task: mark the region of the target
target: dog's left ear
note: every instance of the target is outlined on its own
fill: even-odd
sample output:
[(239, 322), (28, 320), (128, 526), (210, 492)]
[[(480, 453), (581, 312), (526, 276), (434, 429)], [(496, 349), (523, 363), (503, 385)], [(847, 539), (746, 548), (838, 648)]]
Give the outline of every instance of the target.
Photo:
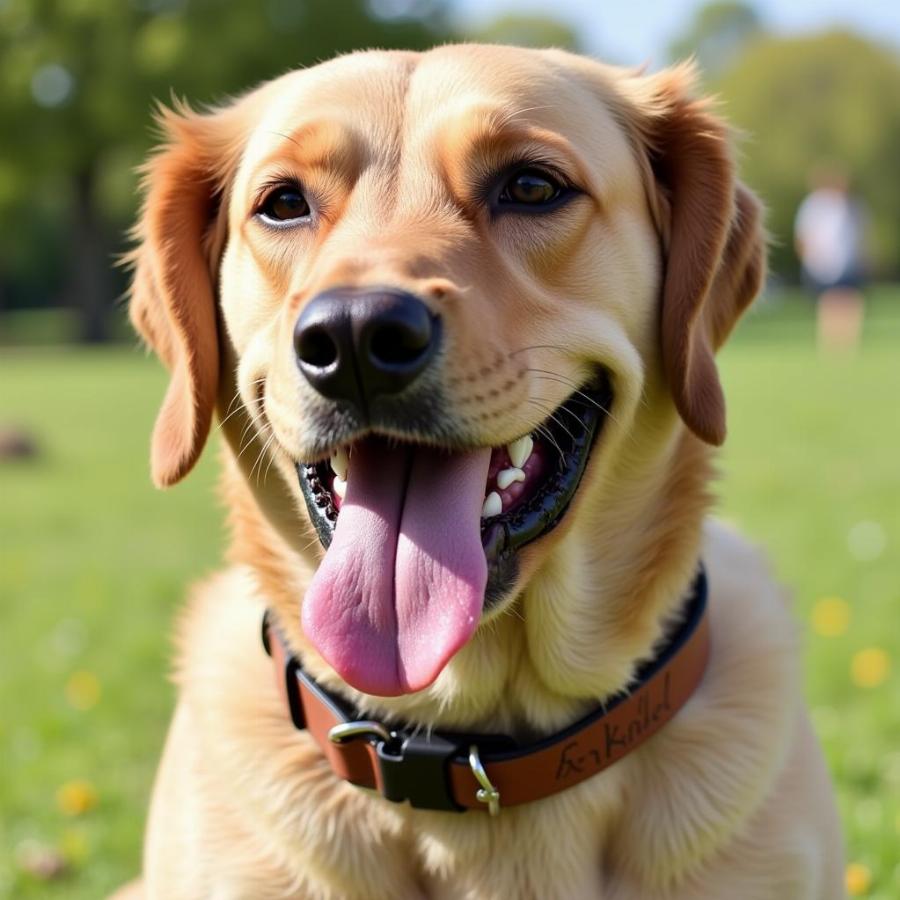
[(129, 313), (134, 327), (170, 370), (171, 379), (154, 428), (151, 452), (152, 477), (158, 487), (170, 486), (185, 476), (196, 463), (208, 435), (217, 395), (219, 372), (219, 350), (213, 274), (221, 248), (223, 227), (215, 227), (233, 137), (228, 111), (200, 115), (183, 108), (174, 111), (163, 108), (157, 117), (166, 141), (144, 167), (146, 193), (143, 209), (134, 233), (139, 245), (128, 258), (134, 266)]
[(761, 287), (765, 270), (765, 238), (759, 201), (736, 178), (729, 130), (719, 118), (709, 112), (709, 102), (690, 98), (694, 80), (693, 66), (684, 65), (638, 80), (632, 98), (640, 112), (636, 124), (648, 167), (648, 197), (662, 237), (665, 260), (660, 329), (663, 369), (677, 409), (687, 427), (709, 444), (720, 445), (726, 436), (725, 401), (713, 356)]

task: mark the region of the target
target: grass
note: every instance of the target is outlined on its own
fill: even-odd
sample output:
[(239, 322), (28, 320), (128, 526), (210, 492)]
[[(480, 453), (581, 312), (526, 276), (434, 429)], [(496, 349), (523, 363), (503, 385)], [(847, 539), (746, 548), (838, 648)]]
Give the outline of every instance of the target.
[[(160, 368), (135, 350), (28, 349), (0, 353), (0, 425), (17, 423), (35, 434), (42, 452), (35, 460), (0, 463), (0, 756), (0, 897), (95, 899), (138, 872), (144, 812), (173, 700), (166, 680), (169, 626), (189, 582), (216, 566), (222, 543), (213, 452), (185, 484), (163, 495), (149, 487), (146, 437), (165, 384)], [(900, 607), (900, 414), (900, 291), (884, 290), (874, 298), (863, 352), (855, 359), (820, 359), (814, 350), (810, 310), (799, 303), (765, 307), (748, 318), (720, 359), (730, 405), (730, 437), (721, 461), (720, 512), (770, 549), (781, 577), (794, 588), (797, 612), (806, 629), (805, 669), (809, 702), (837, 784), (850, 859), (860, 865), (857, 888), (869, 897), (887, 900), (900, 896), (900, 635), (896, 624)], [(42, 881), (23, 869), (23, 861), (50, 850), (68, 862), (66, 875)]]

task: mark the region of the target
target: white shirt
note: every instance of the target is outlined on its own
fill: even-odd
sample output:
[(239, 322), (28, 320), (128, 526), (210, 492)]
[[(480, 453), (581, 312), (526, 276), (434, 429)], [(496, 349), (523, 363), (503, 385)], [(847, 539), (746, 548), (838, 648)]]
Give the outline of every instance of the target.
[(821, 188), (810, 194), (799, 207), (795, 222), (795, 233), (800, 243), (801, 259), (806, 270), (817, 280), (823, 283), (835, 282), (845, 275), (857, 271), (860, 262), (863, 226), (861, 211), (852, 198), (845, 192), (831, 188)]

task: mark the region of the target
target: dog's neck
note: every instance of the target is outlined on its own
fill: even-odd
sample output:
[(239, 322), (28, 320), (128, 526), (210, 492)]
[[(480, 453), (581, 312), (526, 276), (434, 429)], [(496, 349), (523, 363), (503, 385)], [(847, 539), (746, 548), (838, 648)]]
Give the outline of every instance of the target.
[[(269, 494), (286, 498), (275, 506), (268, 498), (265, 511), (227, 450), (224, 486), (232, 511), (231, 559), (254, 570), (265, 602), (274, 612), (289, 642), (315, 677), (331, 689), (344, 692), (365, 712), (438, 727), (503, 732), (525, 737), (564, 727), (599, 701), (620, 691), (631, 679), (639, 662), (648, 659), (682, 604), (697, 566), (702, 521), (709, 504), (710, 450), (680, 427), (661, 456), (606, 477), (606, 495), (591, 504), (596, 516), (580, 514), (578, 530), (570, 528), (535, 574), (512, 608), (479, 631), (448, 665), (435, 684), (419, 694), (389, 699), (366, 697), (348, 688), (311, 650), (300, 629), (299, 605), (315, 566), (315, 537), (284, 482), (285, 474), (270, 477)], [(283, 536), (291, 527), (298, 538), (291, 546)]]

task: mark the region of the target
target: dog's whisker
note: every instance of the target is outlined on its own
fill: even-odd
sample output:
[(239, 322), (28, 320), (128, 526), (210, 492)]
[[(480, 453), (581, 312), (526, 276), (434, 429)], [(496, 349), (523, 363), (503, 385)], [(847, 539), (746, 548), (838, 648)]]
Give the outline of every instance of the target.
[(508, 354), (508, 358), (512, 358), (522, 353), (534, 350), (543, 349), (550, 349), (557, 350), (564, 353), (567, 349), (559, 345), (549, 344), (538, 344), (524, 347), (514, 351), (512, 351)]
[[(253, 407), (264, 403), (264, 397), (260, 396), (252, 397), (249, 401), (245, 402), (239, 391), (234, 396), (230, 403), (225, 415), (217, 425), (217, 429), (221, 429), (224, 425), (232, 416), (241, 411), (246, 411), (251, 417), (251, 423), (252, 425)], [(261, 383), (264, 379), (260, 379), (258, 382), (254, 382), (253, 384)], [(238, 405), (233, 409), (231, 408), (237, 401)]]
[(254, 471), (259, 467), (256, 480), (257, 485), (261, 484), (259, 477), (262, 471), (262, 461), (268, 452), (276, 436), (273, 429), (258, 455), (256, 460), (250, 470), (249, 477), (253, 479)]
[[(257, 455), (256, 460), (258, 461), (259, 457), (262, 453), (262, 449), (259, 449)], [(252, 467), (251, 466), (250, 474), (252, 477), (253, 470), (255, 467), (256, 462), (255, 461)], [(253, 444), (252, 440), (244, 450), (249, 449)]]
[[(534, 430), (544, 438), (547, 442), (553, 446), (561, 457), (563, 457), (564, 453), (553, 435), (543, 424), (538, 424)], [(531, 398), (529, 398), (528, 402), (532, 403), (546, 414), (547, 410), (539, 405), (538, 403)]]
[(574, 444), (575, 439), (574, 434), (566, 426), (559, 417), (555, 413), (551, 413), (549, 418), (571, 438)]
[[(537, 405), (542, 404), (541, 408), (547, 411), (547, 418), (552, 421), (568, 435), (571, 440), (575, 443), (575, 436), (556, 415), (557, 410), (562, 408), (549, 406), (549, 401), (545, 398), (537, 397), (539, 398), (529, 398)], [(583, 428), (585, 424), (575, 418)]]
[[(239, 390), (236, 390), (226, 409), (225, 414), (214, 428), (214, 433), (219, 431), (230, 418), (237, 413), (246, 408)], [(254, 380), (250, 382), (251, 386), (255, 386), (265, 381), (265, 377)], [(255, 400), (250, 402), (256, 402)]]
[(260, 404), (260, 409), (255, 413), (253, 409), (245, 407), (249, 414), (249, 419), (243, 429), (239, 439), (240, 444), (250, 430), (260, 423), (256, 419), (265, 420), (265, 411), (262, 405), (264, 401), (262, 397), (251, 400), (251, 404)]
[(255, 418), (251, 415), (250, 419), (244, 427), (239, 438), (239, 443), (242, 443), (247, 436), (250, 431), (257, 425)]
[(301, 553), (305, 553), (321, 543), (317, 535), (313, 534), (309, 542), (301, 548)]
[[(250, 431), (245, 443), (240, 446), (237, 456), (238, 460), (247, 449), (253, 445), (254, 441), (262, 439), (266, 432), (265, 429), (269, 427), (267, 423), (263, 422), (260, 431)], [(244, 429), (246, 434), (248, 429)]]
[(525, 618), (524, 613), (520, 610), (518, 602), (515, 602), (508, 605), (503, 611), (505, 615), (511, 615), (518, 619), (523, 623), (525, 622)]
[[(271, 441), (271, 435), (262, 447), (258, 453), (249, 473), (249, 478), (253, 480), (255, 472), (259, 466), (261, 472), (261, 463), (266, 454), (269, 445)], [(255, 480), (256, 484), (260, 485), (260, 480), (257, 474)]]
[(240, 392), (236, 390), (231, 399), (226, 409), (225, 418), (228, 416), (240, 399)]
[(554, 447), (561, 458), (565, 455), (563, 452), (557, 441), (550, 431), (544, 426), (538, 426), (537, 431)]
[[(575, 387), (575, 382), (555, 373), (549, 372), (535, 376), (539, 380), (548, 380), (563, 384), (575, 388), (572, 395), (572, 402), (593, 406), (605, 415), (618, 424), (618, 421), (611, 410), (583, 391)], [(544, 370), (528, 369), (531, 373), (542, 373)]]
[(581, 418), (573, 411), (565, 406), (559, 408), (559, 412), (563, 412), (570, 416), (581, 429), (583, 431), (587, 431), (587, 426)]
[[(266, 485), (268, 472), (280, 447), (280, 443), (277, 438), (274, 428), (270, 428), (270, 435), (263, 449), (263, 455), (268, 456), (268, 460), (264, 474), (262, 470), (262, 463), (260, 463), (260, 468), (257, 476), (262, 475), (262, 483)], [(259, 483), (259, 476), (256, 481)]]
[(281, 443), (278, 439), (273, 429), (272, 437), (275, 439), (275, 452), (270, 452), (270, 458), (263, 477), (263, 485), (267, 484), (267, 477), (272, 465), (276, 458), (276, 456), (279, 451), (284, 454), (287, 455)]
[(525, 371), (551, 379), (557, 380), (560, 383), (570, 386), (573, 390), (573, 394), (581, 396), (587, 401), (602, 410), (603, 408), (599, 403), (581, 390), (578, 382), (571, 378), (560, 373), (551, 371), (528, 367)]
[(557, 372), (551, 372), (545, 369), (535, 369), (529, 368), (525, 371), (535, 373), (541, 378), (550, 381), (555, 381), (567, 385), (573, 389), (572, 396), (576, 400), (594, 407), (618, 424), (618, 421), (611, 410), (579, 388), (577, 383), (570, 378)]
[(239, 399), (239, 395), (236, 395), (230, 404), (225, 416), (219, 421), (213, 430), (213, 434), (218, 433), (231, 418), (240, 412), (245, 411), (246, 407), (241, 403), (233, 409), (231, 409), (235, 401)]

